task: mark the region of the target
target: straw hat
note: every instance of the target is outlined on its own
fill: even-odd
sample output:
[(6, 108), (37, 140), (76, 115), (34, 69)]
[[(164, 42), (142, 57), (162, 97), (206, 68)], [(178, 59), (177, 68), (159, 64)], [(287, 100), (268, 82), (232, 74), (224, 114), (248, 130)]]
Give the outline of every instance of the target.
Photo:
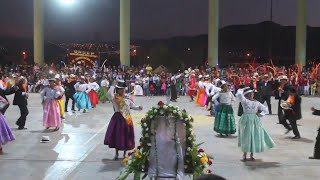
[(126, 84), (125, 81), (121, 80), (120, 79), (117, 83), (116, 88), (117, 88), (121, 89), (126, 88)]

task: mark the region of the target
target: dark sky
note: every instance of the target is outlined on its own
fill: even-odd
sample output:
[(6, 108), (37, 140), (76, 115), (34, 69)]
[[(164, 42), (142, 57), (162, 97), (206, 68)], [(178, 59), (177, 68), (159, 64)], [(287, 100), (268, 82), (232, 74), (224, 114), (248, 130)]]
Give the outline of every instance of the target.
[[(65, 40), (88, 40), (93, 39), (95, 33), (103, 40), (119, 40), (119, 0), (78, 0), (72, 5), (61, 4), (61, 0), (45, 0), (45, 38), (52, 41)], [(131, 37), (135, 39), (143, 39), (162, 38), (176, 36), (206, 34), (208, 30), (208, 0), (131, 0)], [(0, 3), (0, 36), (27, 37), (31, 38), (33, 33), (33, 0), (2, 0)], [(270, 0), (220, 0), (220, 27), (236, 24), (245, 24), (256, 23), (270, 19)], [(294, 25), (296, 20), (296, 0), (274, 0), (274, 20), (278, 23), (285, 25)], [(313, 26), (320, 26), (320, 0), (308, 0), (308, 25)]]

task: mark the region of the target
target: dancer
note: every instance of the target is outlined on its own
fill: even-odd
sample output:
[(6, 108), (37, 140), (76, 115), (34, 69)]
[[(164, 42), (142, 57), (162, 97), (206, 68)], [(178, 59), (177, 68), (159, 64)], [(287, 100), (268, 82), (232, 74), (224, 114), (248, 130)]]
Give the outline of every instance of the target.
[[(254, 91), (249, 88), (245, 88), (243, 89), (239, 89), (236, 95), (238, 99), (241, 103), (243, 107), (243, 113), (239, 121), (238, 129), (238, 145), (244, 153), (243, 154), (243, 161), (247, 161), (247, 153), (250, 152), (250, 160), (254, 160), (254, 153), (260, 153), (265, 151), (275, 146), (275, 144), (262, 125), (260, 118), (258, 118), (268, 113), (268, 109), (262, 104), (258, 101), (254, 100)], [(262, 113), (258, 113), (259, 110)]]
[[(314, 153), (312, 157), (309, 157), (309, 159), (320, 159), (320, 128), (319, 126), (318, 133), (318, 134), (316, 138), (316, 141), (314, 149)], [(313, 115), (315, 115), (319, 116), (320, 114), (320, 110), (318, 110), (313, 107), (312, 106), (311, 111), (313, 111)]]
[(99, 102), (100, 101), (103, 103), (107, 102), (105, 101), (110, 101), (108, 97), (109, 82), (106, 75), (105, 77), (104, 75), (102, 82), (101, 80), (101, 85), (97, 92), (99, 98)]
[(8, 105), (8, 103), (4, 98), (0, 96), (0, 154), (4, 153), (3, 152), (3, 147), (1, 147), (11, 141), (15, 140), (15, 138), (11, 130), (11, 129), (5, 119), (5, 117), (2, 113), (1, 110)]
[(75, 111), (75, 102), (74, 95), (76, 92), (75, 88), (75, 84), (77, 83), (75, 80), (75, 75), (73, 74), (71, 74), (68, 80), (67, 79), (64, 83), (65, 89), (66, 87), (65, 94), (66, 98), (65, 107), (65, 112), (68, 112), (68, 103), (70, 98), (72, 101), (72, 109), (70, 110)]
[(43, 113), (43, 124), (47, 130), (48, 129), (51, 127), (55, 127), (54, 131), (58, 131), (60, 127), (61, 123), (61, 117), (59, 104), (57, 101), (58, 98), (61, 94), (59, 90), (55, 87), (55, 79), (49, 79), (49, 86), (44, 88), (40, 93), (41, 97), (42, 97)]
[[(125, 158), (126, 151), (131, 150), (135, 147), (134, 127), (133, 126), (132, 118), (130, 114), (130, 109), (138, 110), (142, 110), (142, 106), (138, 106), (133, 103), (131, 99), (127, 96), (125, 96), (125, 90), (126, 86), (124, 81), (120, 80), (117, 83), (116, 87), (111, 86), (109, 90), (109, 96), (112, 98), (113, 106), (115, 112), (110, 121), (105, 137), (104, 144), (109, 146), (109, 148), (115, 148), (115, 155), (114, 160), (118, 160), (119, 151), (124, 151), (123, 155)], [(114, 92), (115, 89), (115, 94)]]
[(208, 83), (209, 79), (209, 75), (208, 75), (206, 76), (205, 77), (205, 81), (203, 83), (203, 89), (204, 87), (202, 98), (201, 104), (202, 106), (206, 106), (207, 98), (208, 100), (208, 95), (206, 91), (206, 87), (209, 82)]
[(91, 90), (90, 90), (88, 94), (93, 108), (97, 107), (96, 106), (99, 102), (99, 98), (96, 91), (99, 89), (99, 86), (95, 81), (93, 77), (90, 78), (90, 83), (87, 84), (89, 85)]
[(201, 74), (199, 77), (199, 79), (200, 79), (198, 83), (198, 87), (197, 96), (195, 102), (196, 104), (201, 105), (203, 96), (204, 86), (203, 87), (204, 78)]
[(17, 91), (17, 86), (11, 87), (10, 88), (8, 84), (7, 87), (3, 89), (1, 87), (0, 90), (0, 96), (5, 99), (8, 103), (5, 104), (5, 107), (1, 108), (0, 111), (3, 115), (4, 115), (9, 106), (10, 105), (8, 100), (6, 96), (6, 95), (10, 95), (14, 93), (15, 93), (16, 89)]
[(260, 92), (261, 98), (260, 102), (263, 104), (266, 100), (268, 107), (269, 112), (270, 116), (272, 114), (271, 101), (271, 97), (273, 94), (273, 88), (274, 84), (272, 80), (271, 82), (269, 79), (269, 75), (267, 74), (264, 75), (264, 79), (263, 81), (259, 81), (259, 85), (261, 88)]
[(176, 85), (177, 79), (181, 77), (182, 74), (175, 74), (177, 75), (173, 75), (171, 78), (171, 82), (170, 86), (171, 90), (171, 97), (170, 101), (177, 102), (176, 99), (177, 101), (177, 92)]
[(21, 76), (18, 81), (17, 87), (15, 93), (14, 99), (13, 101), (13, 105), (17, 105), (19, 107), (20, 111), (20, 116), (16, 123), (17, 126), (18, 124), (18, 130), (21, 130), (26, 129), (25, 126), (27, 116), (29, 113), (27, 106), (28, 102), (27, 104), (28, 94), (25, 92), (27, 91), (26, 86), (26, 80), (25, 78)]
[(191, 74), (189, 78), (190, 78), (190, 80), (188, 86), (187, 95), (190, 96), (191, 100), (190, 102), (193, 102), (194, 101), (194, 97), (192, 97), (197, 95), (197, 94), (195, 86), (195, 74)]
[[(214, 124), (214, 131), (215, 131), (220, 134), (221, 138), (225, 133), (228, 137), (229, 134), (233, 134), (236, 132), (235, 119), (234, 121), (233, 109), (231, 105), (235, 100), (235, 98), (233, 94), (229, 90), (228, 84), (225, 81), (221, 86), (222, 91), (218, 93), (212, 98), (215, 103), (219, 105)], [(219, 103), (218, 101), (219, 98)]]
[(61, 119), (65, 119), (65, 109), (64, 104), (63, 97), (65, 93), (65, 89), (63, 88), (61, 84), (61, 80), (60, 78), (56, 78), (56, 86), (55, 88), (60, 92), (60, 96), (57, 99), (58, 104), (59, 104)]
[(87, 93), (88, 92), (91, 90), (89, 85), (85, 83), (85, 78), (86, 77), (82, 76), (80, 82), (79, 82), (75, 84), (75, 88), (77, 92), (74, 94), (74, 98), (76, 102), (76, 106), (77, 106), (79, 112), (82, 108), (83, 109), (83, 113), (86, 113), (86, 109), (91, 109), (92, 107), (90, 99)]
[(284, 75), (279, 78), (280, 82), (278, 89), (278, 93), (277, 91), (275, 98), (278, 99), (279, 99), (278, 104), (278, 117), (279, 123), (277, 124), (281, 124), (281, 121), (284, 114), (283, 110), (280, 105), (281, 101), (281, 100), (285, 100), (284, 98), (287, 96), (290, 85), (288, 84), (288, 80), (287, 76)]
[[(282, 116), (281, 123), (287, 130), (288, 131), (284, 134), (288, 134), (292, 129), (295, 136), (291, 139), (299, 139), (301, 138), (298, 129), (296, 121), (301, 119), (302, 118), (301, 111), (301, 97), (297, 95), (296, 88), (294, 87), (290, 87), (289, 90), (289, 94), (283, 98), (287, 99), (286, 100), (281, 102), (281, 106), (284, 110), (284, 115)], [(290, 123), (290, 126), (287, 122), (288, 119)]]

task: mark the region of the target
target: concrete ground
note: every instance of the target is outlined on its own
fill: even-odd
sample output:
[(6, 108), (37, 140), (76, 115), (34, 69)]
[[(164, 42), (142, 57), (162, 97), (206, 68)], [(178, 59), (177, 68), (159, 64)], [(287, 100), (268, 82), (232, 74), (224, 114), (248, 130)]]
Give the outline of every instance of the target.
[[(42, 108), (39, 94), (30, 94), (29, 103), (29, 114), (26, 125), (27, 130), (18, 131), (15, 122), (19, 116), (19, 109), (15, 106), (10, 106), (6, 114), (6, 118), (16, 137), (15, 141), (4, 146), (4, 154), (0, 156), (0, 180), (57, 180), (61, 179), (76, 180), (84, 180), (91, 179), (98, 180), (115, 179), (123, 166), (122, 161), (113, 161), (114, 151), (103, 145), (104, 136), (110, 119), (113, 113), (113, 109), (110, 103), (102, 104), (84, 114), (78, 112), (66, 114), (66, 118), (60, 131), (45, 130), (42, 124)], [(303, 119), (298, 122), (302, 138), (298, 140), (291, 140), (292, 134), (284, 135), (285, 130), (282, 126), (277, 124), (277, 115), (267, 115), (262, 120), (264, 126), (276, 143), (276, 147), (262, 154), (256, 154), (256, 162), (241, 162), (242, 153), (237, 146), (237, 135), (226, 138), (218, 138), (212, 129), (214, 118), (208, 116), (208, 112), (201, 107), (189, 102), (189, 98), (181, 96), (175, 104), (186, 110), (195, 118), (195, 131), (198, 143), (205, 142), (202, 146), (208, 154), (214, 157), (212, 169), (214, 173), (231, 180), (276, 180), (280, 179), (301, 180), (320, 179), (320, 161), (307, 159), (312, 154), (318, 127), (320, 123), (320, 118), (311, 114), (310, 108), (314, 106), (320, 108), (319, 98), (306, 97), (302, 99)], [(135, 123), (136, 143), (140, 137), (141, 128), (138, 123), (146, 111), (156, 104), (159, 100), (166, 101), (165, 97), (134, 97), (136, 103), (144, 107), (143, 111), (132, 111)], [(40, 143), (41, 136), (50, 136), (52, 142), (46, 143)], [(277, 112), (277, 103), (273, 98), (272, 105), (273, 112)], [(237, 111), (238, 103), (234, 103), (234, 110)], [(13, 97), (9, 95), (10, 103)], [(236, 117), (236, 121), (240, 118)]]

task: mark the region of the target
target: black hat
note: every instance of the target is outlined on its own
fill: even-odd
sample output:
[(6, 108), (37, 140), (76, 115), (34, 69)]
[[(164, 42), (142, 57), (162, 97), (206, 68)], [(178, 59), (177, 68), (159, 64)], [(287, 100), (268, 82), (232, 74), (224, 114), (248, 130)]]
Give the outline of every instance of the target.
[(126, 88), (127, 87), (125, 81), (121, 80), (120, 79), (117, 83), (116, 88), (123, 89), (121, 88)]

